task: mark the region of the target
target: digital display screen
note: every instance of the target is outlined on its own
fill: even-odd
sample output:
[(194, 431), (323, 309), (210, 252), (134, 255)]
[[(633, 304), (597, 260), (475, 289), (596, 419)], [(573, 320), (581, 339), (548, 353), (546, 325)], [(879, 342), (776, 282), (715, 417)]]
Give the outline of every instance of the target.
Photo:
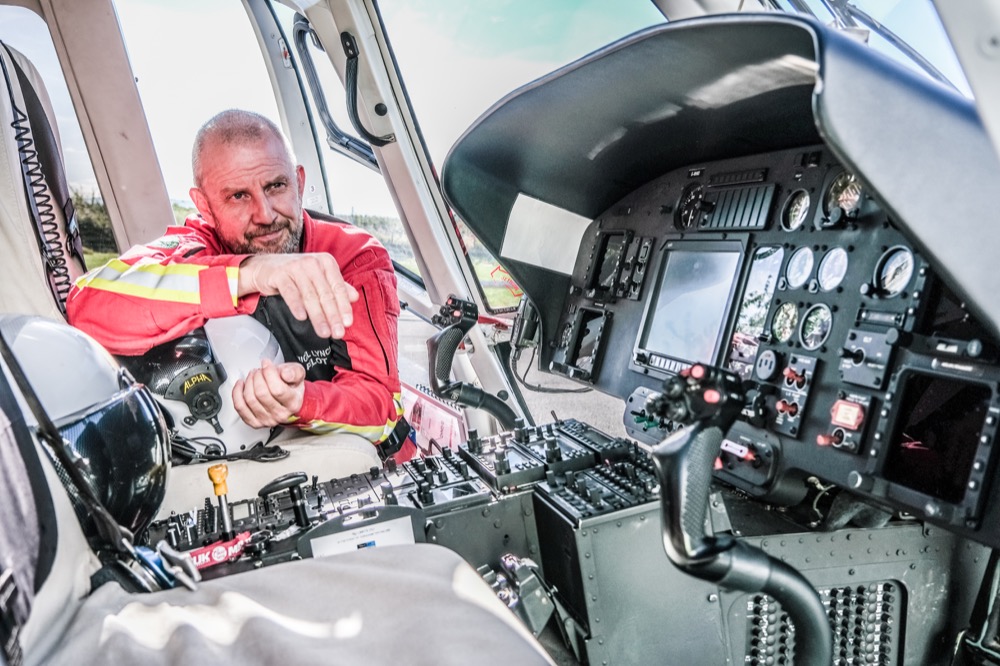
[(716, 251), (679, 249), (668, 252), (658, 288), (648, 311), (640, 346), (647, 351), (689, 363), (713, 363), (725, 325), (734, 286), (738, 276), (742, 251), (737, 249)]
[(601, 243), (601, 249), (599, 257), (600, 264), (591, 281), (590, 289), (613, 290), (615, 282), (618, 276), (618, 270), (628, 245), (628, 238), (625, 233), (606, 234)]
[(914, 372), (907, 376), (902, 386), (900, 406), (900, 422), (896, 428), (883, 475), (888, 480), (949, 503), (959, 503), (963, 500), (993, 391), (986, 385), (961, 379)]
[(774, 294), (781, 268), (784, 252), (780, 246), (768, 246), (759, 248), (755, 251), (730, 345), (727, 364), (729, 369), (735, 372), (744, 380), (751, 377), (759, 346), (759, 336), (764, 332), (769, 307)]

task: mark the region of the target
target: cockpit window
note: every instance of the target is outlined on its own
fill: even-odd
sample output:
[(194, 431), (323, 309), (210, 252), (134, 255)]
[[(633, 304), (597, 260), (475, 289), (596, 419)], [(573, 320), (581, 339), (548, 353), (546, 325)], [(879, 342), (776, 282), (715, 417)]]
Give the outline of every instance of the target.
[[(329, 59), (309, 33), (304, 16), (278, 2), (272, 2), (271, 7), (289, 44), (294, 44), (296, 55), (304, 69), (312, 70), (317, 88), (307, 95), (313, 117), (319, 119), (328, 114), (331, 125), (324, 125), (321, 152), (334, 214), (364, 228), (377, 238), (388, 250), (398, 271), (404, 271), (414, 282), (421, 279), (418, 264), (395, 205), (376, 163), (366, 163), (364, 152), (372, 150), (365, 142), (357, 137), (348, 116), (346, 92)], [(350, 143), (357, 150), (345, 150), (337, 143)], [(321, 109), (316, 101), (322, 97), (325, 108)], [(352, 159), (345, 159), (345, 152), (352, 153)]]
[(51, 37), (45, 22), (38, 14), (24, 7), (0, 6), (0, 42), (22, 54), (37, 70), (53, 107), (62, 153), (62, 160), (83, 245), (84, 259), (88, 267), (98, 266), (117, 255), (117, 247), (108, 214), (90, 156)]
[(972, 93), (937, 14), (930, 0), (917, 0), (886, 2), (879, 0), (858, 0), (832, 3), (825, 0), (772, 0), (772, 4), (791, 13), (803, 13), (814, 16), (823, 23), (854, 31), (874, 49), (907, 66), (915, 69), (971, 98)]
[[(379, 10), (412, 105), (420, 123), (422, 134), (432, 163), (440, 169), (451, 146), (478, 117), (509, 92), (553, 70), (630, 33), (665, 21), (652, 2), (619, 3), (602, 0), (564, 0), (542, 3), (526, 0), (497, 3), (470, 3), (463, 0), (379, 0)], [(455, 224), (489, 310), (496, 312), (516, 308), (522, 292), (492, 254), (482, 246), (460, 220)]]

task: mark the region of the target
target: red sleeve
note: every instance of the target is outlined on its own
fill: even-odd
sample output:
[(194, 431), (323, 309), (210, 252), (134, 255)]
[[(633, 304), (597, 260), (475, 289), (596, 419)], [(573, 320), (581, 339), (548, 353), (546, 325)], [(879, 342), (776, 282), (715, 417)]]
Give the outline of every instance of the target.
[(166, 235), (147, 245), (133, 247), (125, 255), (89, 272), (77, 280), (67, 300), (67, 313), (70, 323), (91, 335), (113, 354), (138, 355), (157, 345), (174, 339), (204, 324), (208, 318), (253, 313), (258, 299), (257, 295), (237, 299), (238, 266), (247, 256), (218, 254), (214, 239), (189, 227), (171, 227)]
[(389, 434), (402, 414), (401, 392), (397, 365), (399, 308), (394, 270), (384, 249), (379, 247), (365, 250), (343, 272), (345, 279), (357, 289), (361, 297), (354, 305), (354, 322), (347, 330), (344, 340), (351, 360), (351, 370), (340, 368), (332, 381), (309, 382), (306, 386), (304, 402), (299, 414), (298, 426), (311, 432), (343, 431), (357, 433), (377, 443)]

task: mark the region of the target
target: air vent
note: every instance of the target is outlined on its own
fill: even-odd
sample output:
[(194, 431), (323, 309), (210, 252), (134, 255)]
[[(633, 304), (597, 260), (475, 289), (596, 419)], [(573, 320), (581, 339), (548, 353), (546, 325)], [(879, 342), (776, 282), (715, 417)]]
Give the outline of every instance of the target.
[(761, 230), (766, 227), (775, 189), (774, 183), (756, 186), (732, 188), (707, 192), (704, 197), (703, 207), (709, 210), (698, 225), (700, 230)]

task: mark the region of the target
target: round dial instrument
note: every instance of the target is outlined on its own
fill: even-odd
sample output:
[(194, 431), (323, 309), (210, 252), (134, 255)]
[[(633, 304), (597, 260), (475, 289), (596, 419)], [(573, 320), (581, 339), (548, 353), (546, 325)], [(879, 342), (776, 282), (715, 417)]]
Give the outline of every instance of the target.
[(772, 322), (771, 331), (775, 338), (780, 342), (787, 342), (792, 336), (797, 328), (798, 320), (798, 311), (794, 303), (790, 302), (785, 302), (777, 309)]
[(808, 350), (817, 350), (826, 340), (832, 327), (833, 316), (829, 307), (824, 304), (817, 304), (808, 309), (803, 317), (800, 332), (800, 339), (804, 348)]
[(875, 276), (875, 287), (883, 296), (895, 296), (902, 292), (909, 283), (912, 277), (915, 263), (913, 253), (906, 247), (899, 246), (887, 250), (880, 259), (876, 267)]
[(676, 209), (675, 218), (675, 227), (680, 230), (685, 230), (696, 227), (702, 212), (702, 203), (704, 195), (704, 191), (703, 186), (699, 183), (691, 183), (684, 188)]
[(821, 261), (817, 270), (817, 280), (820, 287), (823, 291), (829, 291), (834, 289), (840, 285), (846, 275), (849, 263), (848, 254), (844, 248), (836, 247), (827, 252)]
[(798, 190), (791, 193), (784, 205), (781, 217), (781, 225), (784, 230), (789, 231), (794, 231), (802, 227), (805, 222), (808, 215), (810, 204), (810, 195), (804, 190)]
[(827, 191), (824, 201), (824, 213), (829, 216), (834, 209), (839, 208), (849, 217), (856, 215), (860, 206), (862, 195), (864, 190), (862, 185), (854, 174), (846, 171), (839, 174), (831, 183)]
[(801, 287), (806, 283), (810, 276), (814, 265), (814, 256), (811, 248), (805, 247), (801, 247), (794, 252), (790, 258), (786, 270), (786, 279), (788, 287), (792, 289), (796, 289)]

